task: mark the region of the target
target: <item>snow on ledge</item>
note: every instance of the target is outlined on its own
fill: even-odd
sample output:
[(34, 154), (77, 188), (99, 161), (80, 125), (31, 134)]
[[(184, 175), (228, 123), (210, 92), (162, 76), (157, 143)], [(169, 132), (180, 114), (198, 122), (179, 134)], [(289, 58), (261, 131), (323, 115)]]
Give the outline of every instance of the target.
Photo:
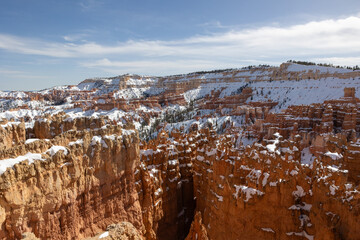
[(78, 144), (82, 145), (84, 143), (83, 139), (78, 139), (78, 140), (70, 142), (68, 145), (71, 146)]
[(266, 149), (267, 148), (269, 152), (275, 152), (276, 146), (279, 142), (280, 137), (282, 137), (278, 132), (273, 135), (277, 138), (275, 140), (271, 140), (274, 142), (271, 144), (266, 145)]
[(12, 167), (16, 164), (22, 162), (26, 160), (28, 160), (29, 164), (31, 164), (36, 160), (46, 160), (41, 157), (41, 154), (28, 152), (28, 153), (22, 156), (19, 156), (15, 158), (12, 158), (0, 160), (0, 175), (4, 173), (7, 169), (7, 168)]
[(61, 146), (55, 146), (57, 145), (53, 146), (48, 150), (47, 149), (46, 153), (49, 153), (52, 158), (58, 151), (62, 150), (66, 156), (68, 154), (68, 150), (65, 147)]
[(292, 195), (296, 197), (297, 198), (299, 198), (305, 196), (306, 194), (304, 190), (301, 186), (298, 185), (296, 186), (297, 190), (292, 192)]
[(235, 198), (238, 198), (239, 190), (246, 195), (246, 199), (244, 199), (244, 202), (248, 202), (248, 200), (252, 198), (252, 196), (256, 194), (261, 196), (261, 195), (265, 194), (263, 192), (253, 188), (243, 185), (234, 185), (235, 189), (236, 187), (236, 192), (233, 194)]
[(27, 139), (25, 142), (25, 144), (29, 144), (33, 142), (35, 142), (41, 139), (35, 138), (29, 138), (31, 139)]
[(93, 146), (97, 144), (97, 143), (101, 143), (102, 145), (102, 147), (107, 148), (108, 148), (108, 146), (102, 138), (101, 136), (93, 136), (92, 140), (91, 141), (91, 146)]
[(324, 155), (329, 157), (333, 160), (338, 160), (342, 158), (343, 156), (341, 154), (334, 152), (336, 153), (333, 153), (329, 151), (324, 154)]
[(315, 237), (306, 233), (308, 232), (303, 231), (301, 232), (296, 233), (298, 232), (287, 232), (286, 235), (290, 236), (294, 235), (297, 236), (301, 236), (307, 238), (309, 240), (313, 240), (314, 238)]
[[(42, 153), (34, 153), (28, 152), (27, 154), (14, 158), (4, 159), (0, 160), (0, 175), (1, 175), (8, 169), (6, 168), (12, 167), (16, 164), (22, 162), (26, 160), (28, 160), (28, 164), (32, 164), (36, 160), (40, 160), (42, 161), (47, 160), (42, 158)], [(61, 146), (55, 146), (57, 145), (53, 146), (45, 152), (44, 153), (48, 154), (52, 157), (59, 151), (63, 151), (66, 156), (69, 152), (65, 147)]]
[(109, 232), (107, 231), (103, 233), (97, 238), (100, 239), (101, 239), (109, 236)]
[(262, 231), (274, 233), (276, 232), (271, 228), (261, 228)]

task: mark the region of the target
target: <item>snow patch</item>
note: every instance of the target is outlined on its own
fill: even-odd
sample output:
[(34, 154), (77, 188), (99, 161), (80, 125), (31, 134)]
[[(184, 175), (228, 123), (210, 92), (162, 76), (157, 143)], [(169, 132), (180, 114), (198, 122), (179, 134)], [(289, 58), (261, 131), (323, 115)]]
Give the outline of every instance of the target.
[(109, 232), (107, 231), (103, 233), (97, 238), (100, 239), (101, 239), (109, 236)]
[(343, 156), (341, 154), (334, 152), (336, 153), (333, 153), (329, 151), (324, 154), (324, 155), (329, 157), (333, 160), (338, 160), (342, 158)]
[(293, 196), (296, 196), (294, 197), (299, 198), (305, 196), (306, 194), (304, 190), (301, 186), (298, 185), (296, 186), (297, 190), (292, 192)]
[(27, 139), (25, 142), (25, 144), (29, 144), (33, 142), (35, 142), (41, 139), (35, 138), (29, 138), (31, 139)]
[(275, 233), (275, 231), (273, 229), (269, 228), (261, 228), (262, 231), (268, 232)]
[(244, 192), (246, 199), (245, 197), (244, 202), (248, 202), (248, 200), (252, 198), (252, 196), (257, 194), (258, 195), (260, 196), (264, 194), (264, 193), (256, 189), (243, 185), (234, 185), (236, 192), (233, 194), (235, 198), (238, 198), (239, 191), (240, 189), (243, 194)]
[(48, 150), (47, 149), (46, 153), (49, 153), (52, 158), (58, 151), (63, 151), (66, 156), (68, 154), (68, 150), (65, 147), (61, 146), (55, 146), (57, 145), (53, 146)]

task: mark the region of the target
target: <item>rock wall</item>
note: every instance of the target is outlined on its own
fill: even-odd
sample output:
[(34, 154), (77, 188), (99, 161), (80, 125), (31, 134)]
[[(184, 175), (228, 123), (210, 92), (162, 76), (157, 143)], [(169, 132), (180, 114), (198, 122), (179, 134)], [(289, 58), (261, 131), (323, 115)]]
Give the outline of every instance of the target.
[(299, 237), (310, 239), (357, 239), (360, 233), (358, 229), (351, 227), (360, 223), (358, 212), (359, 195), (354, 188), (354, 185), (348, 182), (348, 170), (337, 170), (327, 166), (324, 159), (318, 159), (311, 167), (301, 164), (300, 138), (297, 142), (282, 140), (277, 138), (257, 144), (239, 151), (234, 148), (234, 140), (229, 137), (222, 138), (219, 145), (213, 133), (204, 133), (198, 138), (200, 142), (197, 148), (197, 157), (193, 164), (194, 182), (194, 193), (197, 199), (197, 210), (202, 213), (202, 223), (205, 227), (209, 239), (295, 239)]
[(4, 124), (0, 126), (0, 149), (7, 149), (17, 145), (18, 144), (26, 139), (26, 134), (25, 125), (22, 121), (22, 123), (12, 124)]
[[(23, 156), (30, 160), (20, 162), (0, 175), (0, 239), (18, 239), (26, 232), (31, 232), (41, 239), (67, 239), (89, 237), (101, 232), (110, 224), (125, 221), (134, 225), (140, 235), (148, 239), (185, 239), (192, 221), (195, 206), (191, 168), (191, 153), (186, 142), (171, 142), (166, 132), (148, 143), (141, 143), (135, 130), (125, 130), (105, 119), (96, 119), (82, 118), (65, 121), (65, 116), (52, 116), (48, 120), (35, 123), (34, 129), (27, 129), (37, 137), (42, 138), (26, 143), (22, 142), (11, 148), (0, 150), (0, 161), (5, 161)], [(40, 155), (42, 159), (37, 160), (28, 155), (29, 152)]]
[(207, 233), (205, 226), (202, 223), (202, 219), (201, 214), (200, 212), (196, 212), (193, 222), (192, 222), (190, 230), (188, 235), (186, 238), (186, 240), (198, 240), (196, 239), (204, 240), (208, 240)]
[[(192, 154), (186, 141), (171, 141), (166, 133), (162, 132), (155, 141), (151, 141), (147, 144), (143, 143), (141, 154), (141, 165), (138, 172), (143, 177), (138, 182), (140, 201), (142, 203), (144, 220), (150, 215), (158, 222), (152, 225), (157, 239), (184, 239), (190, 227), (193, 216), (195, 206), (195, 202), (193, 198), (193, 181), (191, 171), (191, 158)], [(179, 137), (181, 134), (173, 132), (173, 136)], [(153, 239), (152, 236), (145, 236), (149, 239)], [(145, 192), (141, 191), (143, 188)]]
[[(122, 134), (119, 128), (109, 130), (103, 129), (82, 133), (82, 138), (75, 132), (69, 132), (65, 135), (60, 136), (52, 142), (67, 147), (57, 151), (60, 146), (54, 145), (42, 155), (43, 160), (36, 160), (32, 165), (25, 162), (18, 163), (12, 168), (8, 168), (0, 177), (0, 209), (1, 214), (0, 224), (1, 228), (0, 238), (12, 239), (20, 238), (22, 233), (29, 231), (42, 239), (61, 239), (78, 238), (96, 233), (112, 223), (122, 220), (131, 222), (141, 232), (145, 230), (142, 220), (141, 208), (135, 185), (135, 178), (134, 174), (135, 168), (139, 163), (139, 139), (134, 131), (130, 134)], [(28, 148), (35, 148), (36, 142)], [(41, 140), (37, 149), (41, 149)], [(118, 135), (105, 135), (114, 133)]]

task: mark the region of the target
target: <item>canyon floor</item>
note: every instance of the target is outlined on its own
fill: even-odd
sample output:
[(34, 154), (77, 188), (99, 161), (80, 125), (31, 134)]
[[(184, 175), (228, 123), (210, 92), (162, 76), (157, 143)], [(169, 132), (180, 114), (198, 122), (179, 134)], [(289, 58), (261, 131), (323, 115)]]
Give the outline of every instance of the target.
[(108, 78), (87, 79), (76, 85), (59, 86), (39, 91), (0, 91), (0, 239), (184, 239), (264, 239), (313, 240), (360, 239), (360, 70), (291, 63), (283, 63), (279, 67), (263, 66), (202, 72), (162, 77), (125, 75)]

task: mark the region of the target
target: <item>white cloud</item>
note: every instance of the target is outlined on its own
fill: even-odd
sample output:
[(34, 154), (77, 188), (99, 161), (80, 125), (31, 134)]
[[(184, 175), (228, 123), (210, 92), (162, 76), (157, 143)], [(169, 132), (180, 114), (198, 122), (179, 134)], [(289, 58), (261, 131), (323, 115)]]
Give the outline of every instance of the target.
[[(83, 66), (90, 68), (95, 68), (100, 69), (105, 72), (113, 74), (130, 73), (134, 73), (150, 75), (179, 74), (189, 72), (204, 70), (213, 70), (214, 68), (219, 69), (227, 68), (230, 66), (226, 63), (220, 63), (215, 61), (201, 60), (150, 60), (128, 61), (112, 61), (106, 58), (91, 62), (82, 63)], [(238, 67), (239, 65), (234, 64), (230, 67)], [(255, 60), (248, 60), (251, 61), (257, 61)], [(163, 71), (159, 71), (160, 68)]]
[[(96, 61), (83, 63), (83, 66), (94, 68), (98, 67), (110, 71), (121, 69), (152, 71), (162, 72), (162, 69), (176, 69), (180, 71), (191, 71), (197, 67), (201, 69), (206, 69), (262, 63), (276, 63), (290, 59), (306, 60), (315, 58), (342, 65), (356, 65), (359, 59), (360, 47), (360, 16), (352, 16), (347, 18), (316, 21), (287, 27), (271, 26), (239, 30), (232, 30), (222, 33), (195, 36), (188, 38), (169, 41), (156, 41), (132, 40), (115, 44), (111, 46), (92, 42), (79, 43), (59, 42), (48, 42), (36, 39), (23, 38), (4, 34), (0, 34), (0, 49), (18, 53), (63, 58), (76, 58), (81, 60), (85, 58), (100, 59)], [(65, 41), (74, 40), (69, 36), (64, 36)], [(252, 62), (246, 62), (245, 59), (252, 59)]]
[(72, 42), (82, 40), (89, 35), (84, 33), (80, 33), (78, 34), (72, 34), (63, 36), (63, 39), (68, 42)]
[(15, 75), (24, 73), (22, 71), (12, 70), (4, 69), (0, 69), (0, 74), (14, 75), (15, 73)]
[(102, 1), (100, 0), (84, 0), (80, 2), (79, 5), (82, 11), (87, 11), (95, 9), (101, 5), (102, 3)]
[(23, 38), (15, 36), (4, 34), (0, 34), (0, 49), (3, 49), (12, 52), (35, 55), (55, 57), (73, 57), (73, 52), (71, 49), (71, 44), (51, 43), (40, 40), (35, 39)]

